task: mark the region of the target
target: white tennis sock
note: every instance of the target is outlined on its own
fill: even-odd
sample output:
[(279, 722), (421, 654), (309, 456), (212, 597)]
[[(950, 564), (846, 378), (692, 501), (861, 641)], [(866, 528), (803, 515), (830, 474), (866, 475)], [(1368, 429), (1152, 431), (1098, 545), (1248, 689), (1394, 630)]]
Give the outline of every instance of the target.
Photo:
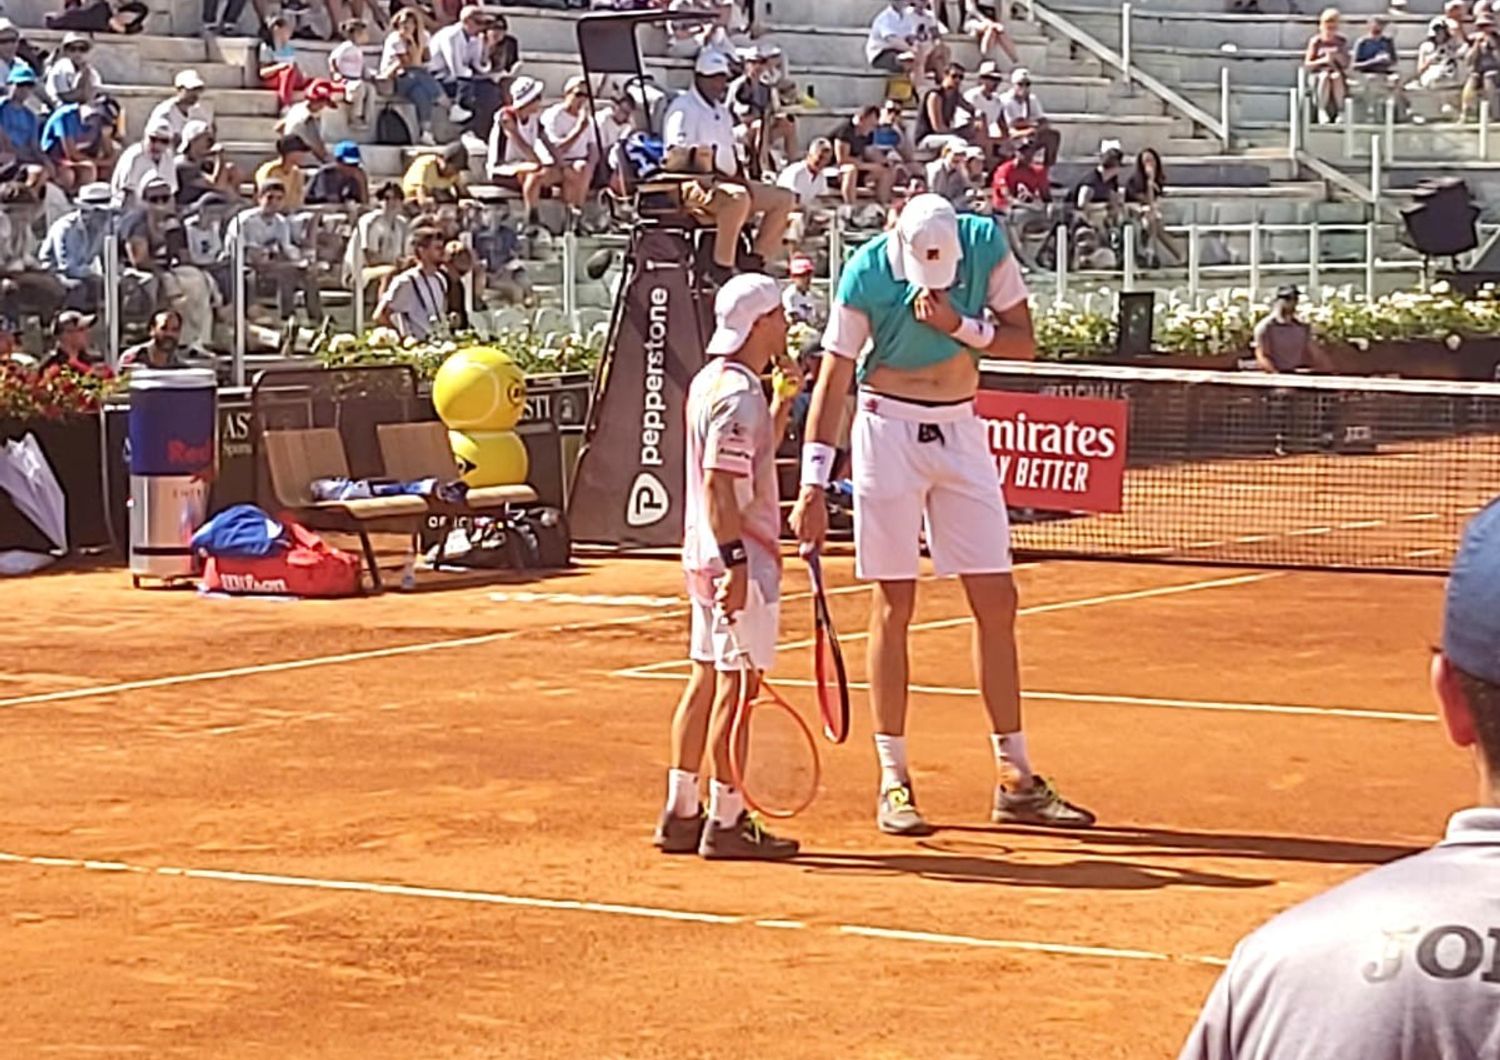
[(727, 828), (733, 826), (739, 819), (744, 810), (743, 796), (736, 788), (716, 780), (710, 780), (710, 791), (709, 815), (716, 825)]
[(907, 761), (906, 738), (902, 735), (894, 735), (875, 733), (874, 738), (881, 770), (880, 788), (883, 793), (892, 787), (909, 784), (909, 770)]
[(1027, 752), (1025, 735), (1018, 731), (1013, 733), (990, 735), (1001, 786), (1013, 789), (1027, 786), (1033, 775)]
[(698, 774), (679, 769), (669, 769), (667, 808), (672, 815), (682, 817), (697, 817), (699, 808)]

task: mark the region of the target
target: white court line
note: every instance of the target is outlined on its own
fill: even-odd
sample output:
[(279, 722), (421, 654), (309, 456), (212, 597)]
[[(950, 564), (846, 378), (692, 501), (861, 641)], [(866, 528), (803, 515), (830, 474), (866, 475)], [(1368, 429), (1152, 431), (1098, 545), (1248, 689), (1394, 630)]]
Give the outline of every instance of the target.
[[(1436, 715), (1411, 712), (1378, 711), (1348, 708), (1250, 702), (1218, 701), (1091, 693), (1037, 691), (1021, 691), (1022, 700), (1204, 711), (1302, 716), (1321, 716), (1374, 720), (1430, 723), (1436, 721)], [(966, 697), (979, 696), (977, 689), (965, 687), (910, 684), (909, 692), (923, 694)], [(626, 672), (614, 675), (633, 679), (683, 681), (689, 677), (686, 672)], [(816, 683), (808, 679), (771, 677), (769, 682), (779, 687), (815, 687)], [(848, 689), (867, 692), (870, 686), (863, 682), (848, 682)]]
[(685, 615), (687, 609), (673, 609), (607, 619), (500, 631), (472, 636), (300, 659), (130, 681), (0, 699), (0, 709), (71, 700), (148, 689), (166, 687), (268, 673), (282, 672), (488, 644), (533, 634), (551, 634), (599, 629)]
[[(534, 634), (542, 635), (593, 630), (685, 616), (690, 609), (682, 607), (608, 619), (508, 630), (451, 639), (292, 660), (122, 682), (0, 699), (0, 709), (73, 700), (140, 690), (296, 670), (488, 644)], [(869, 590), (869, 582), (827, 589), (827, 596)], [(810, 589), (783, 595), (782, 602), (812, 598)], [(1026, 569), (1039, 563), (1018, 564), (1015, 569)]]
[(1140, 949), (1087, 946), (1041, 941), (938, 933), (855, 924), (818, 925), (796, 920), (715, 913), (650, 906), (507, 894), (493, 892), (228, 870), (136, 865), (120, 862), (0, 853), (0, 863), (135, 874), (287, 888), (310, 889), (532, 909), (557, 912), (575, 912), (712, 925), (752, 927), (780, 931), (810, 931), (896, 942), (980, 948), (1050, 955), (1127, 961), (1178, 962), (1223, 967), (1228, 963), (1222, 957), (1165, 953)]
[(582, 594), (567, 592), (502, 591), (488, 593), (488, 599), (493, 603), (532, 603), (616, 607), (637, 607), (658, 608), (680, 606), (687, 602), (684, 598), (676, 596), (654, 596), (638, 594)]
[[(1037, 605), (1018, 609), (1017, 616), (1022, 617), (1097, 606), (1106, 604), (1251, 583), (1282, 576), (1285, 572), (1271, 571), (1154, 588)], [(611, 676), (634, 676), (655, 671), (672, 669), (689, 664), (689, 659), (671, 659), (613, 671)], [(910, 624), (909, 632), (943, 629), (970, 624), (973, 620), (971, 615)], [(816, 640), (807, 638), (778, 644), (777, 651), (795, 650), (813, 645)], [(861, 630), (839, 635), (840, 644), (868, 639), (868, 630)]]

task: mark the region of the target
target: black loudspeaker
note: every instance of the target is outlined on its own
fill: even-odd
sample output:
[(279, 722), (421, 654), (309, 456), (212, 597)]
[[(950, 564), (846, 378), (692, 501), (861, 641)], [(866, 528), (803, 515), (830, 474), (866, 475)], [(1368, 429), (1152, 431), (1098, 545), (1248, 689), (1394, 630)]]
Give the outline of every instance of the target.
[(1472, 250), (1478, 246), (1477, 221), (1480, 211), (1474, 204), (1472, 194), (1463, 180), (1452, 178), (1424, 180), (1415, 191), (1413, 205), (1403, 208), (1402, 213), (1408, 235), (1408, 244), (1426, 257), (1449, 257)]
[(1152, 340), (1154, 325), (1154, 291), (1123, 293), (1119, 294), (1118, 331), (1116, 354), (1121, 357), (1137, 357), (1151, 355), (1153, 348)]

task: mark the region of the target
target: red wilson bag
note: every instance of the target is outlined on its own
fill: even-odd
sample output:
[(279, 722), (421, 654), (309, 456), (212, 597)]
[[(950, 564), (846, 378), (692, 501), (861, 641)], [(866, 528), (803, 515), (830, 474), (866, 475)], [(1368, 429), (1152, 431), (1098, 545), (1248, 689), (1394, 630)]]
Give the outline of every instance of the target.
[(288, 595), (302, 597), (338, 597), (356, 595), (360, 590), (360, 562), (357, 557), (332, 547), (305, 527), (283, 520), (283, 524), (292, 541), (292, 547), (273, 555), (262, 557), (208, 557), (201, 582), (206, 590), (244, 595)]

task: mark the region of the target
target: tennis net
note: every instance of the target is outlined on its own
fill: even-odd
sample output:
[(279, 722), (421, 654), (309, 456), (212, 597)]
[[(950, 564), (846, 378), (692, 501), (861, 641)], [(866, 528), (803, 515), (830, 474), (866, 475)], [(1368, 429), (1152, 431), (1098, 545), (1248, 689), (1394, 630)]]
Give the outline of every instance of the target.
[(1500, 491), (1500, 385), (1373, 378), (1290, 376), (1058, 364), (983, 363), (985, 389), (1121, 401), (1128, 409), (1122, 506), (1119, 512), (1048, 512), (1013, 508), (1016, 549), (1032, 553), (1314, 567), (1444, 572), (1449, 568), (1463, 523)]

